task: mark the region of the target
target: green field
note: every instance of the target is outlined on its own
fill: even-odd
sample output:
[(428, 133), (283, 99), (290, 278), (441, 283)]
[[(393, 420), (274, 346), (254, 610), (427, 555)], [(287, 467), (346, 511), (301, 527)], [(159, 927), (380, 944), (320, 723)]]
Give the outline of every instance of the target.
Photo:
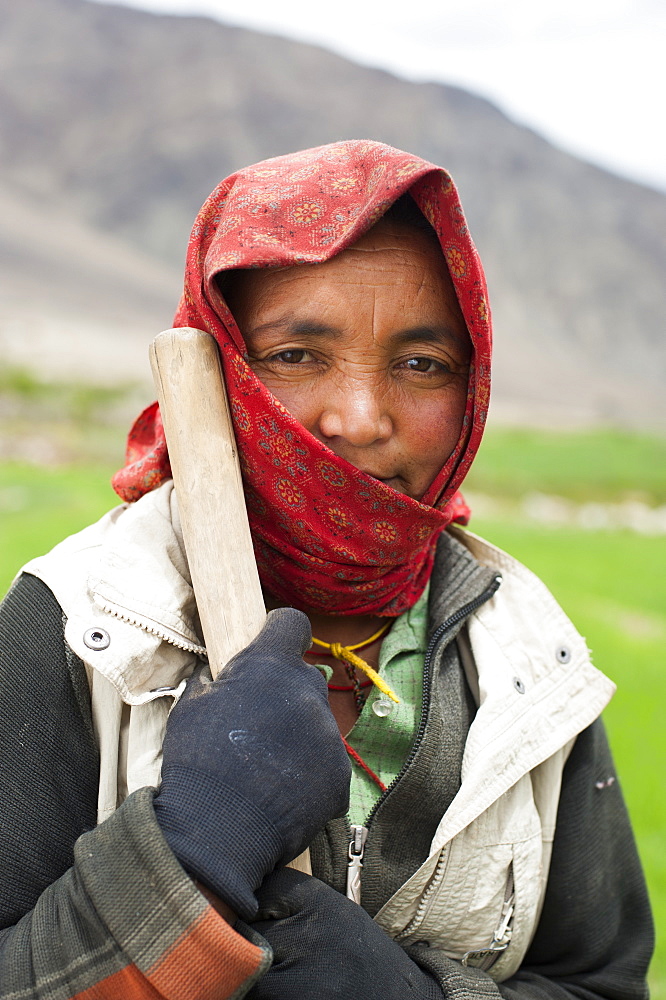
[[(474, 520), (470, 527), (513, 553), (543, 577), (590, 644), (596, 664), (618, 684), (618, 693), (605, 715), (649, 883), (657, 921), (659, 945), (652, 971), (653, 997), (666, 1000), (666, 851), (663, 846), (666, 828), (662, 767), (666, 759), (666, 728), (662, 723), (663, 664), (666, 647), (666, 536), (637, 535), (626, 530), (586, 531), (573, 527), (550, 527), (524, 521), (517, 505), (514, 515)], [(612, 432), (578, 434), (496, 431), (488, 437), (469, 483), (471, 491), (517, 503), (523, 495), (536, 490), (581, 502), (596, 500), (615, 502), (636, 497), (652, 505), (666, 504), (666, 441)], [(0, 463), (0, 590), (5, 590), (21, 563), (97, 517), (117, 501), (108, 484), (111, 466), (59, 465), (45, 470), (25, 463)]]
[(666, 503), (666, 438), (633, 434), (621, 431), (604, 430), (575, 433), (556, 433), (533, 430), (502, 429), (486, 432), (478, 458), (466, 482), (467, 487), (500, 497), (517, 498), (535, 490), (568, 498), (577, 501), (614, 501), (631, 498), (643, 498), (657, 505)]

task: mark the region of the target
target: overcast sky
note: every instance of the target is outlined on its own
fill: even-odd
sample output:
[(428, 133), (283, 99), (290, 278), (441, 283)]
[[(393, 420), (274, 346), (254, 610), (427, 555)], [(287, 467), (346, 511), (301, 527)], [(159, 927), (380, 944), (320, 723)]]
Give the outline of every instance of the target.
[(400, 4), (390, 0), (201, 0), (123, 0), (130, 5), (153, 11), (208, 14), (221, 20), (321, 44), (359, 62), (385, 68), (408, 78), (456, 83), (491, 99), (515, 119), (531, 126), (566, 149), (631, 178), (666, 189), (666, 148), (664, 102), (666, 95), (666, 0), (463, 0), (409, 0)]

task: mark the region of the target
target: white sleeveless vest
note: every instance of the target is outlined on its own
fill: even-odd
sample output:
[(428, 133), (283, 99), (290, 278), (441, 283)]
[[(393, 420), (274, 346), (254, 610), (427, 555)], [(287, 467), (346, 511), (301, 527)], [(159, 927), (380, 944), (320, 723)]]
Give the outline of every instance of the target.
[[(485, 968), (497, 982), (508, 978), (519, 968), (536, 929), (545, 893), (563, 768), (577, 734), (594, 722), (612, 696), (615, 686), (592, 665), (584, 642), (540, 580), (511, 557), (468, 532), (449, 528), (480, 562), (498, 570), (504, 579), (496, 595), (471, 616), (460, 643), (468, 675), (478, 682), (478, 711), (470, 728), (463, 758), (461, 788), (437, 828), (428, 859), (380, 910), (375, 919), (392, 937), (406, 944), (425, 940), (454, 959)], [(66, 642), (85, 664), (91, 688), (93, 719), (101, 757), (98, 820), (103, 822), (129, 793), (142, 786), (159, 784), (162, 740), (169, 711), (180, 695), (197, 659), (204, 654), (172, 485), (170, 481), (129, 507), (124, 504), (23, 569), (47, 583), (66, 614)], [(91, 629), (103, 638), (91, 641)]]

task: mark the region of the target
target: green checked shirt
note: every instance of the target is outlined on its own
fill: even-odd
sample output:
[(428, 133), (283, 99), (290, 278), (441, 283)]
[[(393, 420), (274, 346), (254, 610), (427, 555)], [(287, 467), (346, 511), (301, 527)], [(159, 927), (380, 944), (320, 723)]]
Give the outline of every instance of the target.
[[(410, 751), (420, 717), (423, 692), (423, 667), (426, 643), (429, 583), (416, 604), (397, 619), (381, 646), (379, 661), (379, 672), (400, 700), (400, 704), (391, 703), (392, 709), (386, 717), (379, 717), (373, 710), (373, 704), (386, 698), (378, 689), (372, 688), (361, 714), (347, 737), (348, 742), (387, 788), (399, 773)], [(349, 816), (350, 824), (364, 825), (368, 816), (381, 794), (380, 788), (361, 768), (354, 764), (352, 770)], [(330, 666), (318, 665), (328, 675), (332, 674)]]

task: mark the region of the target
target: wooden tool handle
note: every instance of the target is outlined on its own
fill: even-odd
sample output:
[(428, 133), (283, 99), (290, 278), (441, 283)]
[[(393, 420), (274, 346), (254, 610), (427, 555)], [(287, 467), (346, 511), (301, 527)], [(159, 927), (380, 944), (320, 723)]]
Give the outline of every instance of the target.
[(154, 339), (150, 347), (150, 356), (169, 453), (186, 551), (213, 678), (230, 658), (250, 643), (261, 629), (266, 615), (253, 549), (243, 492), (239, 462), (217, 345), (210, 335), (190, 327), (164, 331)]
[[(150, 345), (150, 357), (170, 459), (186, 551), (211, 670), (214, 678), (233, 656), (251, 642), (260, 631), (266, 615), (246, 511), (238, 455), (217, 345), (211, 335), (191, 327), (163, 331)], [(308, 850), (289, 865), (311, 874)]]

